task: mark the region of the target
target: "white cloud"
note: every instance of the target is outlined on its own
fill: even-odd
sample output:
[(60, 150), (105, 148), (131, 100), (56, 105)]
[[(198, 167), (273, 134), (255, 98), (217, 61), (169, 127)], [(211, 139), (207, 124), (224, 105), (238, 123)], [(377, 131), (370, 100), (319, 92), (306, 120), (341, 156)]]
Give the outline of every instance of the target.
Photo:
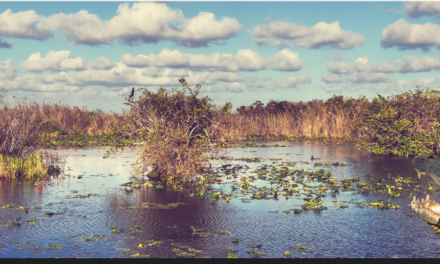
[(53, 36), (53, 32), (44, 28), (39, 25), (35, 25), (34, 23), (42, 18), (42, 16), (37, 15), (36, 11), (30, 10), (22, 12), (12, 13), (11, 9), (7, 9), (6, 11), (0, 14), (0, 35), (5, 36), (19, 38), (27, 38), (41, 40), (47, 39)]
[(0, 86), (4, 87), (8, 90), (34, 91), (39, 92), (62, 92), (60, 91), (76, 92), (80, 90), (80, 88), (76, 86), (67, 85), (64, 83), (46, 83), (43, 81), (43, 77), (35, 75), (27, 75), (23, 76), (18, 76), (12, 80), (6, 80), (0, 79)]
[(71, 52), (67, 50), (63, 50), (61, 51), (50, 51), (47, 53), (45, 58), (42, 58), (40, 52), (32, 54), (27, 60), (21, 63), (22, 66), (25, 70), (35, 72), (41, 72), (46, 70), (57, 71), (75, 70), (78, 71), (86, 69), (86, 62), (81, 58), (69, 58)]
[(341, 79), (339, 75), (334, 74), (328, 75), (324, 73), (322, 76), (322, 81), (323, 81), (328, 84), (333, 83), (340, 83), (341, 81)]
[(114, 68), (112, 67), (116, 67), (116, 63), (113, 62), (106, 58), (102, 56), (96, 59), (96, 62), (97, 63), (93, 62), (88, 63), (88, 64), (91, 69), (102, 70), (108, 70)]
[(212, 72), (208, 73), (199, 73), (196, 75), (201, 77), (204, 76), (211, 82), (221, 82), (219, 81), (226, 82), (234, 82), (241, 81), (245, 80), (245, 76), (243, 74), (239, 74), (227, 72)]
[(356, 83), (370, 83), (387, 82), (391, 82), (393, 81), (392, 77), (387, 74), (378, 72), (355, 72), (351, 75), (347, 76), (347, 80)]
[(370, 62), (366, 56), (360, 57), (352, 64), (340, 61), (331, 61), (327, 63), (327, 70), (335, 74), (350, 74), (356, 72), (384, 73), (390, 73), (398, 71), (394, 66), (392, 66), (387, 62), (378, 63), (374, 61)]
[(430, 2), (415, 2), (403, 3), (405, 9), (404, 11), (409, 17), (414, 18), (418, 18), (422, 16), (432, 16), (438, 14), (440, 14), (440, 2), (428, 1)]
[(174, 10), (168, 7), (165, 3), (145, 2), (133, 3), (130, 8), (130, 3), (120, 4), (117, 10), (118, 15), (109, 20), (103, 21), (95, 14), (89, 14), (87, 10), (82, 10), (77, 13), (68, 15), (61, 13), (41, 19), (38, 25), (39, 27), (48, 31), (60, 30), (66, 33), (67, 38), (70, 43), (75, 44), (95, 45), (98, 44), (109, 44), (114, 40), (120, 40), (125, 44), (132, 45), (139, 41), (146, 43), (156, 43), (161, 40), (172, 40), (185, 46), (193, 48), (207, 46), (209, 42), (228, 39), (232, 37), (243, 28), (235, 18), (223, 17), (221, 21), (217, 21), (214, 14), (209, 12), (201, 12), (195, 17), (189, 19), (185, 18), (181, 10)]
[[(0, 76), (1, 84), (6, 85), (12, 89), (34, 91), (78, 91), (85, 87), (93, 85), (97, 85), (110, 88), (110, 87), (141, 86), (170, 86), (179, 87), (178, 79), (184, 76), (191, 85), (200, 84), (206, 86), (200, 91), (210, 91), (211, 85), (220, 82), (240, 82), (246, 79), (245, 75), (229, 72), (213, 72), (205, 71), (196, 73), (182, 69), (161, 68), (151, 67), (145, 69), (131, 68), (119, 62), (115, 63), (104, 57), (99, 57), (96, 63), (89, 63), (90, 68), (85, 68), (86, 62), (79, 58), (73, 59), (69, 58), (70, 51), (49, 51), (43, 59), (39, 52), (31, 55), (28, 60), (22, 62), (23, 68), (32, 71), (41, 71), (48, 70), (59, 72), (58, 74), (32, 75), (16, 76), (15, 69), (10, 60), (0, 63)], [(83, 71), (75, 71), (80, 65)]]
[(239, 82), (233, 82), (231, 83), (225, 83), (224, 85), (224, 89), (229, 92), (240, 93), (244, 91), (249, 89), (249, 88), (245, 83)]
[(290, 51), (286, 48), (281, 51), (275, 54), (274, 57), (275, 70), (288, 71), (297, 71), (301, 69), (305, 65), (299, 58), (299, 53), (295, 53)]
[(369, 62), (367, 57), (363, 56), (365, 57), (359, 57), (355, 62), (352, 67), (353, 70), (365, 72), (389, 73), (395, 72), (397, 69), (393, 66), (392, 66), (387, 62), (378, 63), (373, 61)]
[(168, 68), (159, 72), (159, 76), (180, 77), (178, 78), (187, 77), (189, 76), (189, 72), (185, 70), (181, 69), (173, 70)]
[(302, 69), (306, 64), (301, 61), (298, 53), (291, 52), (286, 48), (272, 56), (271, 55), (264, 57), (260, 56), (257, 52), (247, 49), (238, 50), (236, 55), (232, 54), (224, 54), (217, 52), (210, 55), (181, 53), (179, 50), (170, 50), (166, 47), (157, 55), (154, 54), (133, 56), (127, 53), (121, 56), (121, 62), (130, 67), (160, 67), (183, 68), (189, 68), (193, 70), (224, 71), (234, 72), (241, 71), (253, 71), (264, 70), (270, 65), (274, 65), (274, 70), (291, 71), (296, 71)]
[(354, 62), (360, 64), (364, 64), (364, 65), (368, 63), (368, 58), (364, 56), (362, 57), (360, 57)]
[(179, 86), (177, 80), (184, 74), (188, 76), (186, 79), (189, 84), (194, 85), (198, 84), (205, 85), (212, 84), (218, 82), (230, 82), (241, 81), (245, 79), (245, 75), (227, 72), (200, 72), (196, 74), (191, 71), (187, 72), (179, 70), (173, 71), (170, 69), (163, 69), (159, 70), (155, 69), (148, 71), (141, 69), (130, 68), (121, 63), (116, 63), (118, 66), (109, 70), (96, 70), (90, 69), (79, 72), (67, 72), (68, 83), (79, 86), (100, 85), (109, 87), (114, 86)]
[(16, 77), (17, 75), (15, 66), (11, 63), (11, 59), (9, 59), (5, 61), (0, 61), (0, 80), (3, 79), (11, 79)]
[(404, 60), (403, 62), (400, 58), (395, 60), (395, 64), (401, 66), (401, 69), (398, 71), (402, 73), (415, 72), (428, 71), (435, 70), (439, 71), (440, 69), (440, 62), (439, 58), (428, 57), (424, 57), (416, 58), (416, 56), (404, 55)]
[(260, 45), (283, 46), (289, 43), (293, 46), (298, 47), (302, 47), (311, 49), (315, 49), (326, 46), (339, 49), (351, 49), (358, 46), (362, 46), (365, 40), (365, 39), (361, 34), (343, 30), (342, 31), (338, 21), (329, 24), (324, 22), (319, 22), (314, 26), (310, 27), (298, 24), (294, 22), (290, 23), (279, 21), (274, 21), (267, 25), (261, 25), (253, 26), (252, 30), (248, 30), (254, 37), (255, 44)]
[(195, 55), (181, 52), (177, 49), (172, 51), (165, 47), (158, 55), (153, 54), (145, 55), (140, 54), (134, 57), (129, 54), (123, 54), (121, 57), (121, 62), (131, 67), (145, 67), (149, 66), (160, 67), (183, 68), (186, 67), (194, 69), (207, 70), (213, 69), (231, 71), (238, 71), (238, 68), (235, 64), (235, 56), (232, 54), (221, 54), (218, 52), (214, 53), (209, 56), (201, 55)]
[(422, 89), (424, 89), (428, 87), (432, 88), (437, 87), (440, 85), (440, 79), (434, 78), (429, 79), (427, 78), (424, 78), (412, 81), (402, 80), (396, 80), (395, 82), (386, 84), (376, 83), (378, 84), (372, 84), (367, 88), (369, 88), (369, 92), (373, 92), (380, 93), (378, 92), (389, 93), (393, 92), (400, 93), (406, 92), (409, 90), (414, 90), (417, 86)]
[(407, 22), (403, 19), (400, 19), (384, 28), (382, 32), (382, 36), (380, 42), (381, 46), (384, 48), (398, 47), (399, 50), (414, 49), (420, 48), (424, 51), (428, 51), (431, 46), (440, 47), (440, 28), (438, 25), (427, 23), (423, 25), (417, 24), (412, 24)]
[(243, 70), (251, 71), (255, 71), (264, 69), (266, 64), (265, 59), (261, 57), (258, 53), (253, 51), (249, 49), (244, 49), (246, 50), (240, 50), (237, 52), (236, 61), (237, 65)]
[(329, 61), (327, 64), (327, 70), (335, 74), (347, 74), (353, 72), (353, 70), (350, 64), (340, 61)]

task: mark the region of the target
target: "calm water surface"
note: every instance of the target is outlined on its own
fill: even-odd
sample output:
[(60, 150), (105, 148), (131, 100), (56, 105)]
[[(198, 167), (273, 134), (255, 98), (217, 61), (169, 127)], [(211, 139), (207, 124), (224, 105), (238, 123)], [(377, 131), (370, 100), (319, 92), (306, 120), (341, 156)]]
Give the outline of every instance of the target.
[[(164, 189), (144, 188), (128, 192), (119, 185), (130, 180), (132, 169), (131, 165), (136, 159), (137, 152), (133, 151), (108, 159), (102, 159), (103, 149), (72, 149), (52, 150), (65, 156), (66, 178), (34, 187), (32, 183), (13, 181), (0, 181), (0, 257), (44, 257), (48, 258), (59, 257), (130, 257), (137, 253), (162, 258), (180, 257), (172, 249), (181, 247), (179, 252), (186, 251), (188, 246), (203, 251), (195, 256), (223, 258), (228, 256), (228, 247), (239, 250), (233, 253), (242, 258), (252, 257), (246, 252), (248, 243), (264, 243), (257, 251), (267, 253), (260, 258), (280, 258), (285, 251), (292, 251), (292, 257), (331, 257), (368, 258), (375, 257), (440, 258), (440, 240), (426, 223), (416, 216), (410, 207), (410, 190), (402, 192), (402, 198), (391, 198), (391, 203), (400, 205), (400, 210), (382, 210), (346, 203), (350, 207), (338, 210), (334, 205), (336, 200), (367, 202), (378, 200), (389, 201), (386, 193), (359, 194), (355, 192), (341, 192), (335, 196), (329, 195), (322, 199), (329, 209), (318, 212), (309, 211), (301, 214), (285, 214), (286, 206), (290, 209), (301, 209), (300, 204), (304, 203), (303, 196), (286, 199), (280, 195), (278, 200), (251, 200), (243, 203), (240, 191), (227, 205), (225, 200), (212, 201), (195, 196), (191, 197), (188, 191), (178, 192)], [(227, 156), (237, 158), (262, 158), (262, 163), (251, 163), (235, 160), (221, 162), (243, 165), (247, 165), (251, 168), (237, 175), (257, 175), (251, 171), (263, 164), (295, 162), (298, 169), (330, 171), (337, 181), (351, 177), (361, 176), (360, 181), (371, 181), (370, 177), (384, 178), (400, 176), (416, 180), (417, 176), (411, 165), (411, 158), (379, 157), (358, 150), (353, 146), (320, 145), (313, 142), (275, 142), (288, 147), (228, 149)], [(345, 162), (356, 166), (313, 167), (313, 163), (302, 163), (310, 160), (312, 154), (321, 163), (334, 162)], [(180, 203), (177, 207), (169, 209), (141, 208), (141, 204), (146, 202), (159, 204)], [(212, 186), (216, 190), (230, 191), (230, 182), (239, 180), (233, 178)], [(416, 196), (421, 199), (431, 179), (422, 177), (420, 183), (422, 192)], [(22, 206), (29, 209), (28, 213), (14, 209), (1, 208), (7, 205)], [(20, 216), (19, 225), (5, 226), (11, 217), (16, 218)], [(151, 240), (164, 242), (136, 250), (139, 244), (149, 244)], [(112, 224), (125, 231), (118, 234), (110, 233)], [(291, 249), (303, 245), (309, 252), (298, 252)], [(199, 232), (208, 232), (205, 236), (193, 235), (193, 227)], [(72, 198), (89, 193), (97, 194), (88, 198)], [(439, 191), (432, 194), (431, 200), (440, 200)], [(139, 226), (139, 232), (133, 233), (126, 230)], [(251, 184), (264, 185), (268, 182), (257, 180)], [(35, 225), (26, 224), (26, 219), (35, 219)], [(212, 167), (220, 167), (220, 161), (212, 161)], [(94, 241), (83, 241), (94, 233)], [(232, 243), (233, 238), (239, 238), (239, 244)], [(128, 254), (121, 253), (125, 249), (130, 249)], [(55, 212), (51, 216), (43, 212)]]

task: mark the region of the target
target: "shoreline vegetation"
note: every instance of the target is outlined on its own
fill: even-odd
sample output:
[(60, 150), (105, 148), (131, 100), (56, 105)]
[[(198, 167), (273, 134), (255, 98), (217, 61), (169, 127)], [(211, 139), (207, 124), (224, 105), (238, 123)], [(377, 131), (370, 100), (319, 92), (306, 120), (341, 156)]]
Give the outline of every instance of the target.
[(364, 95), (356, 99), (335, 95), (326, 101), (314, 100), (307, 102), (270, 101), (265, 107), (259, 100), (249, 106), (241, 106), (232, 114), (232, 106), (229, 102), (221, 107), (214, 105), (209, 97), (197, 98), (201, 86), (197, 85), (193, 91), (182, 77), (182, 92), (173, 88), (170, 95), (163, 87), (155, 93), (142, 88), (136, 90), (137, 99), (132, 94), (126, 98), (126, 103), (131, 109), (117, 113), (112, 111), (108, 113), (98, 110), (90, 111), (85, 107), (46, 103), (40, 105), (15, 98), (15, 106), (5, 101), (6, 89), (0, 86), (0, 178), (44, 178), (62, 172), (57, 164), (59, 157), (48, 156), (36, 151), (57, 146), (76, 146), (81, 147), (104, 146), (110, 147), (104, 158), (124, 151), (131, 146), (140, 146), (141, 154), (137, 161), (134, 175), (139, 176), (147, 173), (150, 179), (172, 181), (179, 179), (186, 181), (195, 175), (209, 172), (209, 157), (202, 155), (208, 152), (218, 153), (226, 147), (251, 146), (243, 142), (278, 140), (294, 141), (303, 140), (320, 140), (324, 146), (328, 141), (339, 140), (354, 142), (357, 148), (379, 155), (394, 155), (401, 156), (440, 153), (440, 91), (418, 89), (385, 98), (378, 94), (371, 102)]

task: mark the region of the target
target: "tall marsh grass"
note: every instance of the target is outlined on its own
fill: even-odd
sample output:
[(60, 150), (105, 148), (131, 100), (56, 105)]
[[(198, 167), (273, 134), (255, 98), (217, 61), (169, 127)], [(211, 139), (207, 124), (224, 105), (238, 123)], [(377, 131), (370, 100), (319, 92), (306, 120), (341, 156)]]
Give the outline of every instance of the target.
[(300, 102), (296, 103), (284, 101), (280, 102), (270, 101), (266, 107), (259, 101), (250, 106), (238, 108), (236, 113), (227, 115), (222, 124), (231, 131), (238, 131), (237, 136), (241, 137), (243, 140), (249, 137), (277, 137), (300, 138), (347, 138), (350, 134), (350, 130), (353, 129), (353, 121), (359, 116), (362, 111), (362, 107), (366, 102), (364, 97), (357, 100), (351, 99), (345, 99), (341, 96), (335, 96), (326, 102), (319, 100), (315, 100), (305, 103)]
[(24, 178), (28, 180), (35, 178), (44, 178), (50, 175), (56, 174), (60, 174), (60, 167), (56, 168), (47, 161), (49, 160), (45, 160), (42, 153), (38, 152), (39, 153), (31, 154), (24, 158), (15, 157), (7, 156), (0, 155), (0, 178)]
[(0, 91), (0, 178), (7, 177), (24, 177), (28, 178), (37, 177), (44, 177), (49, 175), (51, 171), (49, 169), (50, 167), (45, 160), (44, 162), (41, 153), (36, 153), (36, 148), (35, 143), (38, 139), (39, 133), (45, 122), (38, 118), (37, 114), (30, 105), (25, 104), (23, 99), (19, 98), (15, 98), (15, 105), (11, 105), (8, 101), (5, 100), (6, 90), (2, 87)]

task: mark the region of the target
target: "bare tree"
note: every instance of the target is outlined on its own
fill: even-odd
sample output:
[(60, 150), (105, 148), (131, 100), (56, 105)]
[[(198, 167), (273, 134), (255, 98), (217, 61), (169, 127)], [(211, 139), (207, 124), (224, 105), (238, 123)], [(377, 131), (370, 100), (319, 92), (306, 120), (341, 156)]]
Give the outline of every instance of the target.
[(0, 113), (0, 154), (7, 156), (12, 156), (20, 158), (25, 157), (35, 152), (35, 142), (39, 131), (44, 122), (38, 120), (34, 112), (33, 114), (31, 108), (26, 105), (23, 99), (14, 97), (16, 104), (15, 106), (10, 106), (8, 102), (4, 100), (7, 92), (4, 87), (0, 87), (0, 106), (1, 104)]

